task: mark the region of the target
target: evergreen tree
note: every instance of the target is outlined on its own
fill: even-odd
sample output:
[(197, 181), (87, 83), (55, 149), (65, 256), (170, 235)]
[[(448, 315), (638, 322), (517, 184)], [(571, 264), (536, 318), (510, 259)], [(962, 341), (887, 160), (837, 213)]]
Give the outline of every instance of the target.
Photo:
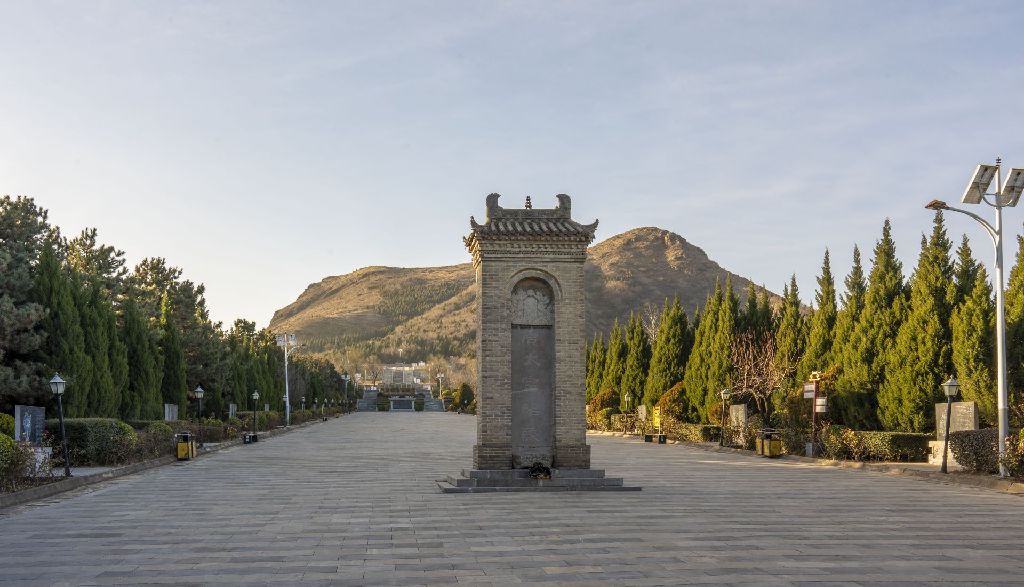
[(682, 381), (685, 367), (694, 344), (693, 333), (689, 327), (686, 316), (677, 297), (671, 305), (666, 302), (659, 324), (655, 342), (652, 349), (652, 356), (644, 390), (644, 403), (650, 406), (654, 405), (666, 391)]
[(1007, 384), (1012, 400), (1019, 401), (1024, 394), (1024, 348), (1024, 236), (1017, 235), (1018, 252), (1014, 264), (1010, 272), (1004, 299), (1007, 355)]
[(604, 343), (603, 336), (599, 333), (595, 338), (588, 352), (587, 361), (586, 390), (586, 398), (588, 401), (599, 392), (603, 374), (605, 358), (607, 351)]
[(620, 386), (620, 411), (626, 412), (635, 408), (644, 397), (644, 389), (650, 364), (652, 352), (651, 345), (639, 314), (631, 314), (627, 327), (626, 334), (627, 354)]
[(68, 391), (63, 400), (66, 417), (87, 417), (90, 403), (91, 379), (92, 372), (90, 359), (85, 351), (85, 340), (75, 300), (75, 284), (58, 259), (55, 246), (51, 241), (43, 251), (37, 268), (36, 285), (36, 301), (48, 310), (41, 326), (47, 336), (39, 351), (48, 372), (59, 372), (69, 384)]
[(161, 397), (161, 363), (158, 357), (159, 350), (148, 329), (146, 321), (133, 300), (129, 298), (124, 305), (124, 313), (122, 335), (126, 350), (128, 369), (128, 385), (120, 406), (121, 418), (127, 420), (142, 420), (162, 419), (163, 415)]
[[(860, 249), (855, 245), (853, 251), (853, 266), (844, 281), (845, 291), (841, 298), (842, 306), (836, 317), (835, 332), (829, 363), (829, 370), (835, 372), (837, 365), (841, 365), (844, 356), (855, 351), (852, 339), (854, 330), (864, 309), (867, 285), (861, 261)], [(826, 390), (829, 394), (829, 411), (835, 422), (858, 429), (875, 428), (876, 412), (875, 397), (864, 390), (849, 387), (840, 370), (835, 377), (834, 389)]]
[(951, 243), (946, 234), (942, 212), (935, 213), (932, 236), (922, 246), (918, 265), (911, 279), (909, 312), (900, 327), (895, 342), (887, 354), (887, 364), (878, 397), (879, 420), (885, 428), (913, 432), (924, 432), (934, 426), (934, 403), (942, 399), (940, 384), (952, 373), (952, 339), (948, 322), (955, 296), (952, 264), (950, 260)]
[(877, 427), (877, 392), (884, 378), (886, 351), (892, 344), (906, 312), (905, 286), (903, 280), (902, 265), (896, 256), (890, 220), (886, 219), (883, 225), (882, 237), (877, 241), (874, 250), (872, 267), (868, 277), (868, 285), (864, 295), (864, 306), (842, 351), (836, 362), (841, 370), (835, 385), (838, 394), (858, 399), (849, 406), (846, 424), (855, 428), (869, 429)]
[(718, 329), (719, 310), (723, 303), (723, 294), (720, 283), (716, 281), (714, 292), (707, 299), (696, 325), (692, 350), (684, 368), (683, 384), (685, 392), (682, 397), (686, 401), (682, 413), (688, 421), (697, 422), (701, 420), (704, 398), (708, 392), (710, 366), (714, 359), (712, 355), (714, 339)]
[(613, 324), (609, 339), (600, 389), (602, 392), (607, 389), (614, 390), (617, 394), (620, 390), (620, 385), (625, 368), (625, 363), (627, 351), (627, 345), (617, 319)]
[(749, 283), (746, 293), (746, 301), (742, 310), (737, 318), (737, 332), (751, 332), (757, 334), (763, 334), (772, 331), (774, 324), (773, 314), (768, 294), (764, 287), (755, 287), (753, 283)]
[[(799, 294), (795, 276), (793, 275), (788, 286), (784, 287), (784, 299), (775, 336), (776, 348), (776, 360), (777, 368), (785, 374), (782, 385), (783, 389), (789, 389), (794, 387), (796, 383), (796, 373), (804, 352), (805, 340), (805, 321), (801, 313)], [(782, 397), (783, 393), (776, 396)]]
[(951, 322), (952, 340), (952, 359), (963, 400), (977, 402), (980, 420), (987, 425), (995, 425), (997, 421), (997, 407), (993, 358), (994, 350), (995, 307), (992, 297), (993, 292), (984, 268), (979, 265), (975, 274), (975, 283), (970, 293), (954, 312)]
[(88, 395), (90, 401), (85, 414), (91, 417), (116, 417), (118, 398), (115, 393), (114, 384), (110, 366), (111, 341), (108, 337), (108, 333), (104, 311), (107, 304), (97, 281), (90, 285), (78, 284), (78, 311), (84, 336), (85, 348), (92, 370), (89, 380), (91, 387)]
[(164, 403), (179, 405), (179, 418), (185, 419), (187, 407), (187, 387), (185, 365), (185, 359), (181, 346), (181, 339), (177, 328), (171, 316), (172, 311), (168, 297), (166, 295), (162, 303), (161, 332), (161, 354), (163, 358), (163, 375), (161, 385), (162, 399)]
[(719, 391), (732, 385), (732, 346), (736, 331), (736, 322), (739, 304), (731, 284), (731, 277), (727, 277), (721, 303), (718, 308), (718, 315), (716, 320), (714, 336), (707, 357), (708, 372), (705, 387), (705, 392), (700, 410), (701, 422), (711, 422), (710, 408), (719, 406)]
[(831, 359), (831, 352), (835, 334), (837, 315), (835, 283), (831, 272), (829, 251), (826, 249), (820, 274), (817, 279), (818, 287), (815, 298), (815, 309), (811, 318), (806, 347), (797, 376), (798, 381), (804, 381), (812, 371), (826, 371)]
[(955, 293), (954, 305), (958, 306), (971, 296), (976, 284), (978, 274), (981, 267), (979, 263), (975, 260), (970, 246), (968, 237), (964, 234), (961, 244), (957, 250), (957, 257), (954, 267)]

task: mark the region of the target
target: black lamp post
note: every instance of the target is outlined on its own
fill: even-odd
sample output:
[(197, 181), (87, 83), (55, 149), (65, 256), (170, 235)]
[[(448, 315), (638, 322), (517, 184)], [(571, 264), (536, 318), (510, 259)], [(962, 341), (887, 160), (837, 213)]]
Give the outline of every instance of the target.
[(202, 405), (205, 392), (201, 385), (197, 385), (197, 387), (194, 391), (194, 395), (198, 401), (197, 441), (200, 447), (202, 445), (201, 436), (203, 424), (202, 423)]
[(720, 436), (720, 447), (724, 447), (724, 442), (726, 426), (726, 403), (731, 394), (731, 390), (727, 388), (720, 391), (720, 396), (722, 400), (721, 425)]
[(302, 409), (304, 412), (305, 408), (306, 400), (304, 396), (301, 397), (301, 403)]
[(958, 395), (959, 385), (955, 378), (951, 377), (944, 383), (940, 385), (946, 397), (947, 405), (945, 424), (945, 430), (942, 461), (940, 471), (943, 473), (948, 473), (947, 468), (948, 440), (951, 412), (951, 404), (953, 399)]
[(67, 440), (64, 423), (62, 403), (62, 399), (67, 383), (60, 377), (57, 372), (49, 382), (51, 391), (57, 397), (59, 418), (63, 453), (65, 468), (65, 477), (71, 477)]
[(259, 398), (259, 391), (254, 391), (251, 397), (253, 401), (253, 405), (252, 420), (253, 429), (252, 433), (255, 438), (257, 433), (256, 426), (256, 414), (257, 402)]

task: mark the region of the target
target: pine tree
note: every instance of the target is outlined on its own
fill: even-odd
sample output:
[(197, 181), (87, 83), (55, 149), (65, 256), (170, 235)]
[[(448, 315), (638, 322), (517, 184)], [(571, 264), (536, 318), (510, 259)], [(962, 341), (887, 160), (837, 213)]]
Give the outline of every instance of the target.
[(942, 214), (939, 210), (935, 215), (931, 238), (923, 244), (918, 265), (911, 279), (909, 312), (899, 328), (895, 343), (887, 354), (887, 364), (878, 397), (878, 413), (884, 428), (912, 432), (924, 432), (934, 426), (934, 403), (942, 399), (940, 384), (952, 373), (952, 339), (948, 321), (955, 296), (952, 265), (950, 258), (951, 243), (946, 234)]
[(90, 286), (83, 283), (78, 285), (78, 311), (84, 336), (85, 346), (92, 368), (87, 415), (91, 417), (116, 417), (118, 399), (115, 395), (114, 384), (110, 366), (110, 349), (111, 341), (108, 337), (105, 316), (103, 312), (107, 303), (103, 295), (99, 284), (94, 281)]
[(627, 354), (620, 386), (620, 410), (626, 412), (633, 409), (644, 397), (644, 388), (650, 364), (652, 352), (651, 345), (641, 318), (638, 314), (631, 314), (626, 333)]
[(711, 355), (718, 327), (719, 309), (723, 303), (723, 294), (720, 283), (716, 281), (715, 289), (712, 295), (707, 298), (705, 305), (699, 316), (694, 334), (694, 343), (688, 360), (685, 365), (683, 381), (685, 392), (683, 396), (686, 403), (682, 412), (689, 421), (694, 422), (701, 421), (703, 404), (709, 387), (709, 370), (713, 359)]
[(627, 351), (627, 345), (617, 319), (613, 323), (608, 343), (600, 391), (610, 389), (618, 393), (624, 371)]
[(977, 276), (981, 267), (979, 263), (975, 260), (970, 246), (968, 237), (964, 234), (961, 244), (957, 250), (957, 257), (954, 267), (955, 293), (954, 305), (958, 306), (971, 296), (977, 281)]
[(666, 302), (653, 348), (649, 372), (644, 388), (644, 404), (653, 406), (666, 391), (683, 380), (684, 369), (694, 344), (693, 333), (687, 323), (687, 318), (677, 297), (671, 305)]
[(599, 333), (595, 338), (588, 352), (587, 361), (586, 390), (586, 399), (589, 400), (600, 391), (600, 386), (603, 374), (605, 358), (607, 351), (603, 340), (603, 336)]
[(835, 333), (837, 314), (835, 283), (831, 272), (829, 251), (826, 249), (820, 274), (817, 280), (818, 288), (815, 298), (815, 309), (811, 318), (806, 347), (797, 376), (797, 380), (804, 381), (812, 371), (826, 371), (831, 360), (831, 354)]
[[(788, 286), (784, 287), (784, 299), (775, 336), (776, 348), (776, 361), (777, 367), (785, 376), (782, 385), (783, 389), (789, 389), (795, 386), (797, 369), (804, 353), (805, 339), (805, 321), (801, 313), (801, 304), (795, 275), (793, 275)], [(776, 396), (782, 397), (783, 393)]]
[(85, 350), (85, 340), (75, 301), (75, 286), (70, 276), (58, 259), (55, 246), (51, 241), (42, 252), (37, 269), (35, 296), (38, 303), (48, 310), (46, 316), (42, 321), (43, 330), (47, 336), (40, 349), (40, 354), (49, 372), (58, 371), (69, 384), (64, 400), (65, 415), (71, 417), (87, 417), (90, 403), (91, 378), (92, 372), (90, 359)]
[[(855, 245), (853, 251), (853, 266), (844, 281), (845, 291), (841, 297), (842, 308), (837, 313), (834, 339), (828, 369), (835, 372), (837, 366), (842, 364), (843, 357), (854, 352), (852, 337), (864, 308), (867, 285), (862, 265), (859, 247)], [(828, 390), (830, 414), (835, 422), (859, 429), (875, 428), (876, 408), (873, 396), (860, 389), (851, 388), (839, 369), (833, 388)]]
[(886, 219), (883, 225), (882, 237), (877, 241), (874, 250), (872, 267), (868, 277), (868, 285), (864, 295), (864, 306), (837, 361), (841, 370), (835, 385), (838, 394), (857, 399), (848, 406), (846, 425), (862, 429), (877, 428), (877, 392), (884, 377), (887, 349), (892, 345), (906, 312), (905, 286), (903, 280), (902, 265), (896, 256), (890, 220)]
[(978, 264), (975, 274), (975, 284), (971, 291), (954, 313), (951, 321), (952, 341), (952, 359), (963, 400), (977, 402), (980, 420), (989, 425), (995, 425), (997, 421), (997, 408), (993, 359), (994, 349), (995, 308), (992, 296), (993, 292), (984, 268)]
[(163, 374), (161, 386), (162, 398), (164, 403), (179, 405), (179, 418), (184, 419), (187, 407), (187, 386), (184, 354), (181, 347), (181, 338), (173, 318), (169, 300), (166, 295), (163, 301), (161, 315), (161, 352), (163, 359)]

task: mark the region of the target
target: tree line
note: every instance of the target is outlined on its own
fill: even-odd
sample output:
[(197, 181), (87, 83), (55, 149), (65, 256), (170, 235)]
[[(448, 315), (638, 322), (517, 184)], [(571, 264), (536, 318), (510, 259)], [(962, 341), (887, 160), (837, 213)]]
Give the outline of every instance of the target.
[[(260, 391), (259, 404), (269, 403), (274, 410), (283, 408), (283, 353), (267, 330), (257, 330), (253, 322), (239, 318), (228, 328), (210, 318), (203, 285), (182, 278), (182, 271), (158, 257), (145, 258), (129, 271), (122, 251), (98, 241), (96, 228), (85, 229), (75, 238), (66, 238), (31, 197), (0, 197), (0, 411), (10, 412), (15, 404), (52, 405), (47, 380), (57, 371), (69, 384), (64, 400), (66, 414), (72, 417), (111, 417), (126, 420), (163, 419), (163, 404), (177, 404), (181, 419), (191, 410), (191, 389), (204, 387), (203, 414), (226, 416), (230, 402), (244, 410), (252, 404), (251, 393)], [(289, 375), (294, 405), (304, 394), (307, 400), (342, 399), (350, 386), (335, 367), (323, 358), (302, 355), (292, 358)]]
[[(811, 408), (801, 394), (801, 384), (814, 372), (820, 373), (822, 389), (829, 399), (829, 420), (857, 429), (923, 432), (934, 428), (934, 403), (945, 400), (939, 385), (952, 374), (958, 378), (962, 399), (977, 402), (982, 423), (996, 422), (995, 363), (995, 307), (992, 286), (984, 266), (975, 259), (966, 235), (954, 252), (941, 211), (935, 214), (931, 235), (922, 235), (917, 265), (907, 279), (896, 252), (890, 220), (885, 221), (873, 251), (870, 268), (865, 272), (858, 246), (853, 248), (853, 265), (843, 281), (844, 292), (838, 293), (826, 249), (813, 304), (808, 310), (801, 302), (795, 275), (784, 288), (781, 302), (773, 301), (764, 288), (748, 287), (742, 305), (729, 280), (717, 285), (702, 307), (689, 317), (677, 300), (666, 301), (655, 329), (646, 328), (640, 314), (633, 313), (623, 327), (616, 322), (607, 336), (599, 335), (590, 345), (587, 357), (586, 392), (590, 408), (629, 412), (640, 405), (661, 406), (686, 422), (715, 423), (720, 422), (720, 390), (732, 389), (734, 401), (748, 402), (772, 424), (783, 426)], [(1013, 418), (1024, 421), (1018, 402), (1024, 389), (1024, 237), (1018, 236), (1019, 249), (1005, 292), (1009, 383)]]

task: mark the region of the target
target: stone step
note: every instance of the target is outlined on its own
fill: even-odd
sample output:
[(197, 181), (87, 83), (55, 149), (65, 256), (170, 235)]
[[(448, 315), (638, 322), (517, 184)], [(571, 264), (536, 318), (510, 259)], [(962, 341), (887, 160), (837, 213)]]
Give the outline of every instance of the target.
[(642, 487), (634, 486), (579, 486), (575, 487), (567, 486), (538, 486), (534, 485), (526, 486), (487, 486), (483, 487), (475, 486), (462, 486), (454, 485), (446, 481), (438, 481), (437, 485), (442, 493), (487, 493), (510, 492), (552, 492), (575, 491), (641, 491)]
[[(507, 479), (511, 478), (520, 479), (529, 479), (529, 469), (490, 470), (462, 469), (462, 476), (477, 479)], [(605, 470), (593, 469), (565, 469), (551, 468), (551, 475), (552, 479), (560, 478), (581, 479), (604, 478), (605, 474)]]
[(623, 486), (623, 478), (581, 478), (537, 479), (528, 478), (522, 479), (478, 479), (462, 477), (447, 476), (445, 481), (454, 486), (461, 487), (563, 487), (583, 488)]

